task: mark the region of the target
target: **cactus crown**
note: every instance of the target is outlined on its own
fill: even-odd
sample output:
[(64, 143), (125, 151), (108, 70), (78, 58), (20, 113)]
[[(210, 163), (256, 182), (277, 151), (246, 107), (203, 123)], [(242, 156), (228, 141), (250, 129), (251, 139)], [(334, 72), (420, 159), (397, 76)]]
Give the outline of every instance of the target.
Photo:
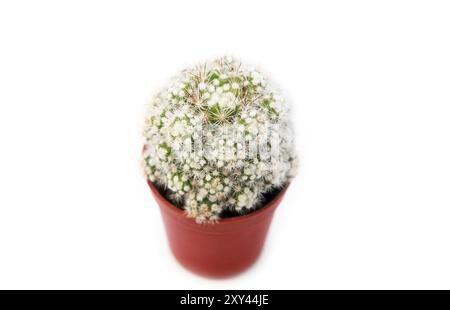
[(146, 147), (143, 156), (143, 165), (148, 179), (166, 188), (170, 199), (182, 207), (186, 212), (187, 216), (195, 218), (199, 223), (218, 220), (225, 209), (240, 212), (251, 210), (257, 206), (265, 193), (284, 186), (295, 173), (297, 161), (288, 119), (288, 106), (262, 73), (254, 68), (244, 66), (239, 62), (230, 57), (224, 57), (184, 70), (172, 79), (168, 86), (156, 93), (149, 106), (144, 128), (144, 134)]

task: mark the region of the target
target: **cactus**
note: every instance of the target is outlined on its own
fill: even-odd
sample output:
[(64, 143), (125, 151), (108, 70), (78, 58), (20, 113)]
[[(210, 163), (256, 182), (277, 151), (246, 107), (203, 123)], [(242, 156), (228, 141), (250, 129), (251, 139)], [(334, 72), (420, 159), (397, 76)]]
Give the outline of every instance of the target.
[(261, 72), (251, 67), (247, 67), (231, 57), (223, 57), (184, 70), (172, 79), (167, 86), (155, 94), (149, 105), (144, 127), (145, 149), (143, 153), (143, 164), (146, 176), (152, 182), (165, 189), (167, 198), (185, 210), (188, 217), (195, 218), (198, 223), (218, 221), (226, 209), (240, 213), (250, 212), (261, 205), (262, 199), (266, 193), (283, 188), (295, 174), (297, 162), (291, 129), (288, 116), (288, 106), (278, 92)]

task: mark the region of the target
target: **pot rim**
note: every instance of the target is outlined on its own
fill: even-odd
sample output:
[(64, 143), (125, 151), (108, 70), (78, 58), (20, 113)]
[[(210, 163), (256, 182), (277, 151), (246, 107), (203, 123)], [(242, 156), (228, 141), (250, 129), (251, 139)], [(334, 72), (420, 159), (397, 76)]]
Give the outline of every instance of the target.
[[(244, 215), (221, 219), (220, 219), (213, 225), (231, 223), (235, 223), (249, 220), (258, 216), (265, 213), (270, 210), (276, 208), (283, 197), (290, 183), (286, 183), (280, 192), (268, 203), (262, 207), (257, 210)], [(156, 197), (156, 199), (161, 200), (165, 206), (167, 206), (171, 211), (176, 213), (180, 216), (187, 220), (199, 225), (193, 218), (187, 217), (185, 211), (175, 206), (162, 195), (153, 183), (147, 178), (147, 182), (152, 192)]]

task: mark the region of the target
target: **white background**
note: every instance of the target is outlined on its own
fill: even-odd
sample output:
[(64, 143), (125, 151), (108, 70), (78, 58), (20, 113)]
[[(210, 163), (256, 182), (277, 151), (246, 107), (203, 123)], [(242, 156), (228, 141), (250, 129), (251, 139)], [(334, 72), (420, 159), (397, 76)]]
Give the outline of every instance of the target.
[[(81, 289), (380, 289), (450, 288), (450, 6), (448, 1), (306, 1), (128, 1), (1, 1), (0, 10), (0, 288)], [(139, 165), (144, 106), (154, 91), (174, 73), (185, 66), (222, 54), (235, 55), (270, 72), (292, 103), (298, 150), (301, 155), (301, 170), (277, 212), (263, 256), (253, 268), (238, 277), (225, 280), (210, 280), (193, 275), (178, 265), (169, 251), (158, 208), (150, 194)]]

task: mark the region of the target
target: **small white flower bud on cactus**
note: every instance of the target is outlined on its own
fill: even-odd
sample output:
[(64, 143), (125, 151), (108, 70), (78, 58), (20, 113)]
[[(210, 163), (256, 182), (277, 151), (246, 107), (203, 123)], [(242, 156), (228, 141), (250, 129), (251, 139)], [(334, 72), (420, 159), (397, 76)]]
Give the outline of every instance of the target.
[(182, 71), (168, 85), (158, 92), (150, 104), (144, 128), (145, 148), (143, 155), (144, 170), (149, 180), (166, 189), (171, 200), (177, 202), (186, 212), (187, 216), (195, 218), (199, 222), (212, 222), (218, 220), (225, 209), (240, 212), (258, 207), (265, 193), (284, 187), (295, 174), (297, 162), (291, 129), (288, 118), (288, 106), (263, 74), (253, 68), (247, 68), (229, 56)]

